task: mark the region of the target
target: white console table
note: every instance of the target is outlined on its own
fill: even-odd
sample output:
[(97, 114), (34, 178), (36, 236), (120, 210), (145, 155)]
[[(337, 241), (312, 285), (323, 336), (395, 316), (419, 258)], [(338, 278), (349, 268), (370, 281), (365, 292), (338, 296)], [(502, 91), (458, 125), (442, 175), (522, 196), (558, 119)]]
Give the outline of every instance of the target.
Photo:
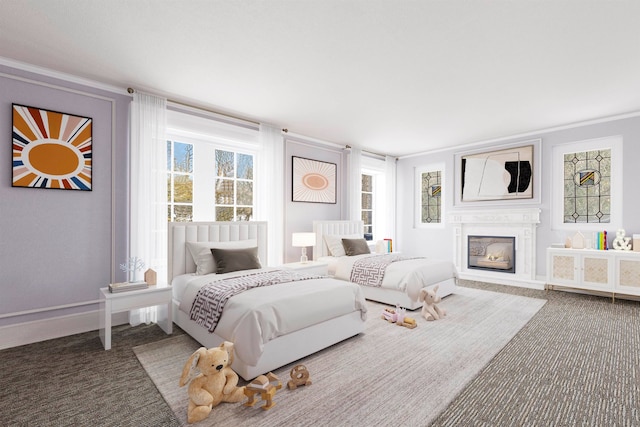
[(158, 325), (168, 334), (172, 334), (172, 289), (170, 286), (159, 284), (161, 285), (150, 286), (145, 289), (115, 293), (111, 293), (108, 287), (100, 288), (100, 338), (106, 351), (111, 348), (112, 314), (152, 306), (159, 306), (158, 319)]
[(610, 293), (614, 299), (616, 294), (640, 296), (640, 252), (612, 250), (575, 249), (556, 248), (547, 248), (547, 288), (552, 289), (556, 286)]

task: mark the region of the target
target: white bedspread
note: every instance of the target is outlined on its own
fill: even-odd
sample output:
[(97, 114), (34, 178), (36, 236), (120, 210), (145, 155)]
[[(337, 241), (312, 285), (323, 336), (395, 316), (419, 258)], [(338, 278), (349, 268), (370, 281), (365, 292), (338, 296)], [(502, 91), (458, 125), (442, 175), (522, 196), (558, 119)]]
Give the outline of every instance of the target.
[[(360, 286), (327, 277), (256, 288), (230, 298), (218, 323), (215, 334), (226, 340), (234, 342), (236, 356), (248, 365), (256, 366), (266, 343), (275, 338), (327, 320), (357, 311), (361, 311), (361, 319), (366, 320), (367, 307)], [(179, 296), (174, 289), (174, 295), (180, 302), (180, 310), (188, 314), (198, 289), (216, 278), (234, 277), (243, 273), (232, 273), (223, 275), (194, 276), (186, 285), (182, 283), (179, 287), (185, 290)], [(184, 276), (179, 276), (178, 280), (184, 280)]]
[[(386, 270), (381, 287), (405, 292), (411, 300), (417, 301), (420, 290), (426, 286), (456, 277), (456, 271), (453, 263), (449, 261), (435, 260), (427, 258), (415, 258), (391, 263)], [(340, 257), (336, 258), (337, 262), (335, 277), (339, 279), (349, 281), (353, 265), (357, 259), (365, 257), (375, 256), (375, 254), (364, 254), (366, 255), (348, 256)]]

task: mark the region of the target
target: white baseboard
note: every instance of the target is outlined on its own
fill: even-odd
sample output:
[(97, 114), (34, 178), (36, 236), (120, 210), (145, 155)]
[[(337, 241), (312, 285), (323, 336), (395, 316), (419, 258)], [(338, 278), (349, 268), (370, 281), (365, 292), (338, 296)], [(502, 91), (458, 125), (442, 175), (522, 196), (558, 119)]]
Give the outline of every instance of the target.
[[(88, 312), (54, 317), (45, 319), (14, 324), (0, 327), (0, 350), (13, 347), (29, 344), (95, 330), (99, 330), (99, 310), (94, 310)], [(128, 312), (114, 314), (112, 318), (112, 325), (119, 325), (128, 323)], [(95, 339), (99, 339), (97, 334)]]
[(544, 290), (545, 282), (540, 280), (532, 280), (511, 278), (505, 273), (505, 278), (483, 275), (467, 273), (459, 273), (459, 279), (477, 281), (489, 283), (519, 287), (541, 290)]

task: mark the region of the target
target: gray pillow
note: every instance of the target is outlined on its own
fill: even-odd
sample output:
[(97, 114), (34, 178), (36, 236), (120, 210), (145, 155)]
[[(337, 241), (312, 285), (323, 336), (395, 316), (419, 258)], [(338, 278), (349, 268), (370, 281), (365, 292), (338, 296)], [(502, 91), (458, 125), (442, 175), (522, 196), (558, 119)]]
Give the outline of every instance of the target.
[(366, 240), (362, 238), (358, 239), (342, 239), (342, 243), (347, 256), (351, 256), (365, 254), (370, 254), (370, 249), (368, 245)]
[(216, 263), (216, 273), (221, 274), (236, 271), (254, 269), (258, 269), (262, 267), (258, 257), (258, 247), (251, 247), (253, 248), (237, 249), (227, 249), (211, 248), (211, 252)]

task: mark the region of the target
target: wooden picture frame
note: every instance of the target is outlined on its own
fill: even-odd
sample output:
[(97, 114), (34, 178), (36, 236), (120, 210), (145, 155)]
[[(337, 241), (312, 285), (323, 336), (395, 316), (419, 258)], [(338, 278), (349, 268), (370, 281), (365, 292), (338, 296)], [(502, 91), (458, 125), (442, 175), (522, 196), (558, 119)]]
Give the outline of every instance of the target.
[(92, 118), (16, 104), (12, 104), (12, 146), (13, 152), (12, 161), (12, 187), (44, 188), (92, 191)]
[(337, 165), (333, 163), (292, 156), (292, 202), (301, 202), (335, 204), (337, 191)]

